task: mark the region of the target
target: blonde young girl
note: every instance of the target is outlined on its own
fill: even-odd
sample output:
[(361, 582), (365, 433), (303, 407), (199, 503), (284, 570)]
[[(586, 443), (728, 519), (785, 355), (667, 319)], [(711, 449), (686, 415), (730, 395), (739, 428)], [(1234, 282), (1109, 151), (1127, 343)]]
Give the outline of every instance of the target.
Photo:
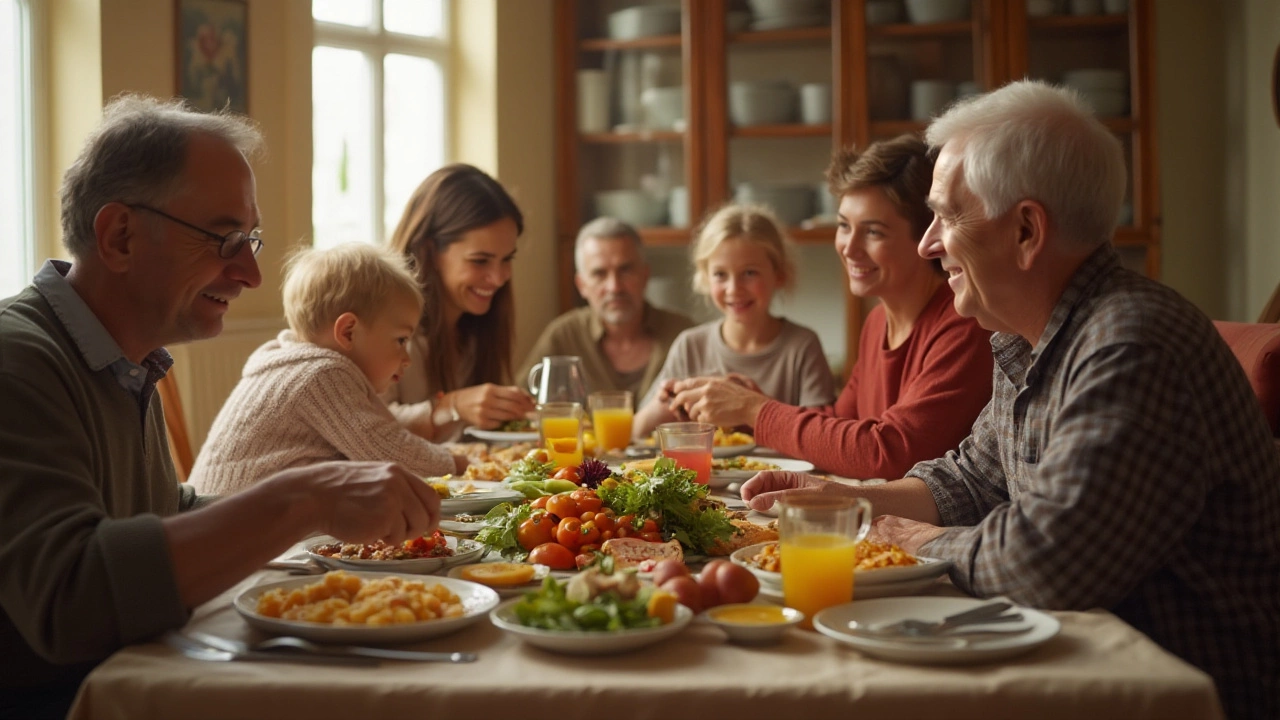
[(692, 250), (695, 291), (709, 298), (724, 317), (684, 331), (673, 343), (662, 370), (635, 417), (635, 432), (638, 437), (646, 436), (659, 424), (683, 419), (679, 408), (669, 407), (674, 382), (695, 376), (731, 376), (782, 402), (803, 407), (828, 405), (834, 399), (834, 380), (818, 338), (812, 330), (769, 313), (774, 293), (794, 286), (795, 270), (780, 222), (766, 207), (730, 204), (713, 213), (703, 224)]

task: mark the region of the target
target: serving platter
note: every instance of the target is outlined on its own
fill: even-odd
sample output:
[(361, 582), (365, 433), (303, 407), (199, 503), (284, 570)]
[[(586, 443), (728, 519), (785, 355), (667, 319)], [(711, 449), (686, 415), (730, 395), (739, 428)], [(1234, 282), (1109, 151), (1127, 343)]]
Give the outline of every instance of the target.
[(608, 655), (624, 653), (657, 643), (678, 633), (693, 619), (693, 613), (683, 605), (676, 605), (676, 615), (672, 622), (657, 627), (614, 631), (554, 631), (529, 627), (520, 623), (513, 608), (520, 599), (511, 599), (494, 608), (490, 614), (491, 623), (524, 642), (547, 651), (573, 655)]
[[(406, 643), (440, 636), (455, 632), (484, 618), (500, 601), (498, 594), (492, 589), (479, 584), (447, 577), (413, 578), (431, 585), (440, 584), (458, 596), (464, 608), (463, 616), (419, 622), (378, 626), (356, 625), (334, 625), (267, 617), (257, 612), (258, 599), (264, 593), (279, 588), (287, 591), (302, 588), (319, 580), (315, 576), (261, 584), (249, 588), (238, 594), (233, 603), (234, 608), (250, 626), (270, 634), (295, 636), (323, 643), (362, 644), (373, 645)], [(366, 581), (399, 575), (393, 573), (351, 572)]]
[(448, 567), (474, 562), (484, 555), (487, 548), (483, 544), (473, 540), (451, 536), (445, 538), (448, 547), (455, 552), (452, 556), (398, 560), (381, 560), (331, 557), (314, 552), (318, 546), (340, 541), (330, 536), (319, 536), (308, 543), (306, 547), (307, 555), (316, 562), (330, 569), (358, 570), (372, 572), (407, 574), (429, 574)]

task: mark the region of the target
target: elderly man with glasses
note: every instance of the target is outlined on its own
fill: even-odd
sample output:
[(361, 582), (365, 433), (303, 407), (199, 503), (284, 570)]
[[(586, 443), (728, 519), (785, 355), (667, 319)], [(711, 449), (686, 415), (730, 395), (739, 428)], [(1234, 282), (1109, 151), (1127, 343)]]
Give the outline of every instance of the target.
[(253, 123), (233, 115), (196, 113), (179, 104), (128, 95), (114, 100), (62, 182), (62, 234), (74, 262), (48, 261), (25, 291), (0, 303), (0, 568), (0, 717), (63, 717), (86, 671), (117, 648), (185, 624), (193, 607), (218, 595), (310, 532), (325, 532), (353, 542), (398, 541), (435, 529), (440, 498), (398, 465), (367, 463), (330, 463), (278, 473), (245, 492), (212, 503), (176, 481), (155, 384), (174, 362), (162, 346), (217, 336), (231, 301), (262, 282), (255, 256), (262, 246), (254, 175), (248, 161), (262, 143)]

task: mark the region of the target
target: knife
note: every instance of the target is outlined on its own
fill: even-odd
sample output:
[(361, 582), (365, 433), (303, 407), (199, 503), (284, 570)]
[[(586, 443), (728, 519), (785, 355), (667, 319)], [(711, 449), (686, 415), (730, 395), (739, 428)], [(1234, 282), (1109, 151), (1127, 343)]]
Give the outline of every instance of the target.
[(170, 633), (173, 638), (190, 643), (202, 645), (231, 654), (237, 660), (273, 662), (291, 662), (305, 664), (353, 666), (362, 667), (375, 667), (379, 664), (376, 659), (353, 656), (315, 655), (289, 655), (250, 650), (245, 643), (200, 632), (193, 631), (188, 635)]

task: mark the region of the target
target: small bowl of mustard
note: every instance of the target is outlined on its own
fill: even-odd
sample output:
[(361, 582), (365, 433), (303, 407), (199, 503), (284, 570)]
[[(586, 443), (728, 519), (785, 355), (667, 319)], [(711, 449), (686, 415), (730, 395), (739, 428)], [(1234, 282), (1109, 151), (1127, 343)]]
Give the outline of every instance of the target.
[(747, 603), (720, 605), (705, 612), (708, 621), (724, 630), (731, 641), (743, 644), (766, 644), (778, 642), (787, 630), (803, 621), (805, 617), (804, 613), (796, 609), (769, 604)]

